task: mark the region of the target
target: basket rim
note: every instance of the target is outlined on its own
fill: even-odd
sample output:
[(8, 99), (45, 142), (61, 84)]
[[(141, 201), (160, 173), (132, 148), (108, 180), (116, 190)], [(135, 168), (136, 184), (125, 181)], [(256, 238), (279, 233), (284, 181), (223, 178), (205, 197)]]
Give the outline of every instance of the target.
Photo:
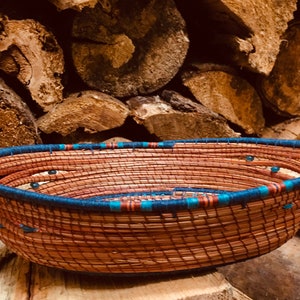
[[(300, 176), (292, 179), (284, 180), (279, 183), (273, 183), (266, 185), (262, 185), (252, 188), (235, 191), (226, 191), (219, 194), (201, 195), (186, 197), (175, 199), (171, 197), (173, 192), (185, 190), (190, 191), (196, 189), (182, 188), (178, 187), (170, 191), (138, 192), (146, 196), (170, 194), (170, 199), (159, 200), (147, 199), (141, 200), (138, 205), (133, 204), (124, 206), (121, 200), (108, 200), (114, 196), (133, 196), (136, 192), (100, 196), (83, 199), (84, 198), (74, 198), (45, 194), (37, 192), (24, 190), (0, 184), (0, 196), (7, 199), (28, 202), (39, 205), (77, 209), (84, 209), (108, 212), (140, 211), (141, 212), (175, 212), (181, 210), (190, 210), (204, 207), (215, 207), (241, 204), (244, 206), (249, 202), (260, 200), (286, 192), (300, 190)], [(170, 140), (159, 142), (119, 142), (105, 143), (83, 144), (48, 144), (30, 145), (9, 147), (0, 149), (0, 157), (26, 153), (45, 152), (77, 150), (97, 150), (110, 149), (161, 148), (165, 149), (172, 148), (179, 143), (224, 143), (260, 144), (264, 145), (300, 148), (300, 141), (294, 140), (273, 139), (259, 138), (250, 138), (206, 138), (200, 139)]]
[(126, 142), (111, 142), (70, 144), (45, 144), (25, 145), (8, 147), (0, 148), (0, 157), (17, 154), (40, 152), (64, 151), (73, 150), (87, 150), (118, 149), (125, 148), (129, 149), (142, 148), (172, 148), (179, 143), (225, 143), (232, 144), (230, 143), (241, 144), (252, 144), (263, 145), (278, 146), (300, 148), (300, 140), (279, 139), (265, 138), (241, 137), (236, 138), (208, 138), (190, 139), (168, 140), (157, 142), (140, 141)]

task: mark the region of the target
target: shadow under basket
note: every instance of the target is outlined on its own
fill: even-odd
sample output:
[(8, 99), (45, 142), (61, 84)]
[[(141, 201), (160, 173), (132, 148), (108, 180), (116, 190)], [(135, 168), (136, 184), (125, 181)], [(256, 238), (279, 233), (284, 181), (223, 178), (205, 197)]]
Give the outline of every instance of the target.
[(28, 260), (39, 264), (68, 270), (112, 274), (134, 274), (179, 271), (210, 267), (242, 260), (270, 252), (292, 238), (299, 228), (300, 214), (299, 196), (300, 182), (300, 141), (247, 138), (226, 138), (157, 142), (132, 142), (62, 145), (39, 145), (4, 148), (0, 149), (0, 238), (9, 249)]

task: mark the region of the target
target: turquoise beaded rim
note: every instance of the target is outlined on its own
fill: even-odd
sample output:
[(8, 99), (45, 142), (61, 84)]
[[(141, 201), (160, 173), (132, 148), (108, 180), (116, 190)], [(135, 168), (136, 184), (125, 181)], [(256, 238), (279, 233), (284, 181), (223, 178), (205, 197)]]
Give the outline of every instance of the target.
[[(184, 188), (175, 188), (170, 191), (140, 192), (124, 193), (94, 197), (85, 199), (64, 197), (60, 196), (50, 195), (20, 189), (0, 184), (0, 196), (7, 199), (29, 202), (34, 204), (55, 207), (63, 207), (75, 209), (84, 209), (108, 212), (140, 211), (143, 212), (175, 212), (179, 210), (190, 210), (205, 207), (216, 207), (240, 204), (244, 206), (249, 202), (267, 198), (267, 197), (279, 195), (281, 193), (295, 191), (300, 189), (300, 177), (286, 180), (279, 183), (273, 183), (243, 190), (231, 192), (226, 191)], [(127, 148), (131, 149), (140, 148), (172, 148), (178, 143), (243, 143), (300, 148), (300, 141), (294, 140), (286, 140), (255, 138), (207, 138), (205, 139), (174, 140), (159, 142), (125, 142), (109, 143), (87, 144), (57, 144), (20, 146), (4, 148), (0, 149), (0, 157), (26, 153), (45, 152), (79, 150), (89, 150), (93, 151), (107, 149), (118, 149)], [(121, 200), (108, 200), (111, 198), (125, 197), (130, 197), (142, 194), (144, 199), (137, 204), (123, 206)], [(179, 199), (172, 199), (172, 194), (179, 191), (182, 192), (186, 191), (200, 193), (200, 195), (193, 197), (183, 197)], [(157, 199), (153, 200), (150, 196), (162, 196), (169, 195), (171, 198), (161, 200)], [(277, 172), (276, 166), (270, 171)], [(292, 204), (283, 208), (292, 208)]]

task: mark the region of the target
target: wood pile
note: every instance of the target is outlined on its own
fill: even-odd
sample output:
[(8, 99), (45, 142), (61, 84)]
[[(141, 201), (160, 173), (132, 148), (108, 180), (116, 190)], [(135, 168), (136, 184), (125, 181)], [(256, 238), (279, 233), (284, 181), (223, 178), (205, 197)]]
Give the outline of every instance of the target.
[(50, 0), (36, 1), (3, 0), (0, 4), (0, 146), (42, 143), (97, 142), (109, 139), (149, 140), (180, 139), (189, 138), (250, 136), (284, 138), (299, 138), (300, 100), (300, 61), (297, 54), (300, 47), (300, 26), (296, 0), (287, 1), (229, 0), (212, 1), (150, 0)]
[[(0, 147), (28, 144), (49, 143), (68, 143), (134, 140), (156, 141), (170, 139), (253, 136), (258, 137), (300, 139), (300, 60), (297, 55), (300, 50), (300, 9), (296, 0), (281, 1), (267, 0), (163, 0), (1, 0), (0, 5)], [(160, 283), (138, 278), (134, 287), (132, 282), (117, 282), (113, 279), (84, 281), (80, 274), (73, 275), (31, 264), (17, 257), (0, 244), (0, 281), (4, 290), (1, 299), (16, 298), (26, 294), (35, 299), (64, 297), (66, 298), (99, 296), (99, 290), (110, 298), (112, 290), (117, 290), (117, 298), (123, 298), (133, 293), (137, 296), (157, 294), (167, 289), (167, 299), (192, 299), (207, 292), (211, 297), (213, 288), (217, 299), (221, 292), (231, 294), (225, 299), (245, 299), (221, 276), (221, 272), (236, 286), (254, 299), (297, 298), (297, 280), (286, 282), (281, 292), (275, 287), (282, 287), (281, 278), (272, 275), (279, 269), (293, 279), (300, 277), (292, 267), (299, 255), (288, 262), (286, 253), (276, 256), (283, 259), (274, 265), (275, 257), (263, 257), (256, 265), (251, 261), (219, 269), (220, 273), (207, 275), (208, 291), (202, 288), (203, 279), (193, 275), (187, 282), (184, 277), (180, 284), (173, 277)], [(240, 273), (257, 276), (257, 269), (260, 276), (253, 280), (247, 276), (240, 279)], [(178, 292), (181, 288), (184, 292), (183, 296)], [(265, 282), (267, 278), (275, 280)]]

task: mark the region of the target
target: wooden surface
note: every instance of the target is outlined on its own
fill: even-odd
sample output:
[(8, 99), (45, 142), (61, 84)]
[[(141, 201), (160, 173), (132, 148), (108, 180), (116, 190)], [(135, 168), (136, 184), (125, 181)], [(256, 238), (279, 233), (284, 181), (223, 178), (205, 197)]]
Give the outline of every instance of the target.
[(127, 102), (133, 118), (138, 124), (142, 125), (147, 129), (149, 133), (154, 135), (162, 140), (216, 137), (237, 137), (240, 135), (232, 130), (225, 119), (199, 103), (196, 103), (174, 91), (168, 91), (166, 90), (162, 92), (162, 96), (141, 96), (130, 98)]
[(261, 256), (256, 258), (218, 268), (218, 271), (223, 274), (230, 283), (253, 299), (264, 300), (299, 300), (300, 298), (299, 288), (300, 274), (300, 237), (298, 233), (295, 237), (282, 246), (266, 255)]
[(0, 242), (0, 300), (81, 300), (111, 299), (122, 300), (130, 299), (137, 300), (165, 299), (172, 300), (215, 300), (249, 300), (253, 299), (268, 300), (278, 299), (299, 300), (300, 257), (299, 253), (300, 237), (296, 236), (279, 248), (268, 254), (242, 262), (225, 266), (207, 273), (196, 272), (177, 275), (146, 276), (124, 277), (101, 276), (73, 273), (40, 266), (26, 261), (7, 250), (4, 244)]
[(41, 141), (38, 133), (36, 124), (35, 119), (29, 108), (20, 96), (11, 89), (0, 77), (0, 143), (0, 147), (5, 147), (21, 145), (40, 143)]
[(187, 274), (140, 277), (116, 277), (79, 274), (48, 268), (27, 262), (12, 253), (0, 242), (0, 300), (70, 300), (122, 299), (145, 300), (158, 299), (183, 300), (227, 300), (249, 300), (254, 299), (265, 300), (281, 299), (300, 300), (298, 286), (300, 275), (300, 257), (299, 253), (300, 237), (296, 236), (276, 250), (270, 253), (247, 261), (226, 266), (213, 270), (209, 273), (197, 272)]
[(292, 22), (290, 26), (283, 36), (281, 49), (277, 57), (275, 65), (270, 75), (262, 80), (259, 88), (268, 106), (280, 114), (294, 116), (300, 116), (300, 106), (299, 102), (300, 98), (299, 94), (300, 90), (300, 74), (299, 76), (300, 60), (298, 59), (298, 55), (300, 48), (300, 23), (298, 22)]
[(0, 17), (1, 26), (0, 37), (1, 42), (0, 47), (0, 70), (10, 76), (15, 77), (29, 92), (33, 100), (45, 111), (51, 110), (55, 104), (63, 101), (63, 86), (61, 81), (64, 70), (64, 60), (63, 51), (52, 32), (48, 31), (46, 27), (37, 21), (32, 19), (16, 20), (11, 20), (6, 17)]
[(236, 300), (249, 298), (237, 290), (226, 281), (223, 275), (215, 271), (208, 273), (200, 273), (143, 277), (127, 277), (123, 278), (106, 276), (86, 275), (62, 271), (41, 266), (27, 262), (8, 251), (6, 247), (0, 241), (0, 300), (40, 300), (44, 299), (51, 300), (63, 300), (68, 299), (72, 300), (107, 299), (139, 299), (137, 300), (164, 299), (231, 299)]
[(183, 63), (189, 47), (189, 41), (184, 21), (173, 0), (163, 1), (156, 0), (142, 2), (137, 0), (121, 1), (99, 1), (93, 9), (86, 8), (80, 14), (76, 14), (72, 26), (72, 40), (71, 47), (74, 66), (81, 79), (90, 87), (117, 97), (126, 97), (152, 93), (167, 84), (176, 74)]
[(193, 64), (193, 70), (183, 72), (182, 77), (183, 83), (191, 92), (197, 100), (212, 111), (224, 117), (229, 121), (239, 126), (248, 134), (260, 134), (265, 125), (261, 100), (253, 86), (248, 81), (243, 78), (233, 69), (223, 65), (215, 64)]
[[(213, 0), (206, 0), (202, 1), (188, 1), (195, 6), (189, 14), (200, 20), (208, 17), (211, 23), (211, 27), (205, 26), (205, 31), (207, 31), (207, 39), (199, 44), (208, 43), (214, 43), (213, 49), (219, 48), (219, 56), (225, 56), (232, 59), (234, 63), (242, 68), (246, 68), (254, 72), (261, 73), (267, 75), (270, 73), (274, 65), (280, 46), (282, 35), (287, 28), (288, 22), (293, 19), (293, 13), (296, 9), (297, 1), (293, 0), (283, 2), (270, 0), (263, 1), (251, 0), (221, 0), (217, 1)], [(192, 24), (197, 27), (197, 22)], [(192, 36), (190, 41), (193, 42)], [(197, 37), (197, 32), (195, 38)]]
[(79, 128), (84, 128), (85, 131), (90, 132), (100, 132), (121, 126), (124, 122), (129, 113), (127, 106), (117, 99), (109, 95), (93, 90), (88, 90), (78, 93), (74, 93), (65, 98), (64, 102), (57, 104), (55, 108), (38, 119), (37, 124), (40, 130), (46, 133), (56, 132), (64, 136), (65, 136), (75, 131)]

